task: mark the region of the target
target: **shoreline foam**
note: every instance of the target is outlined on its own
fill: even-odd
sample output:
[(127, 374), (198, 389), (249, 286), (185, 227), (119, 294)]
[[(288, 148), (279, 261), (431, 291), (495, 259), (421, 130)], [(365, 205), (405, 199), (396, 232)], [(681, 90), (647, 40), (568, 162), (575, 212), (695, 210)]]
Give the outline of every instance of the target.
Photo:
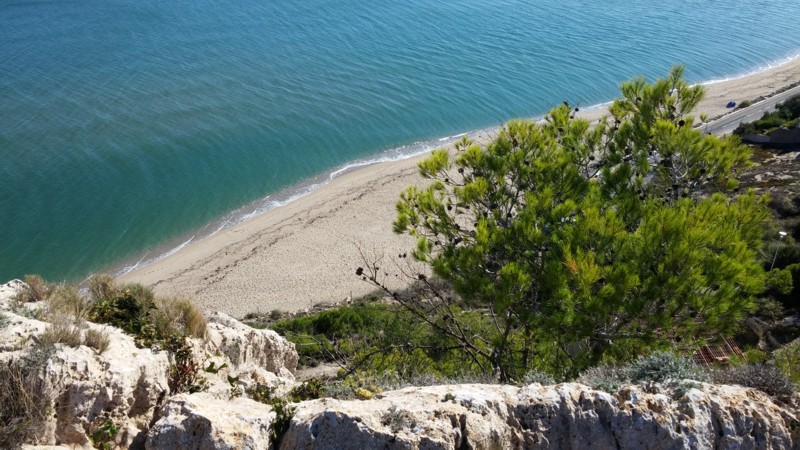
[[(372, 252), (395, 254), (413, 246), (413, 240), (392, 234), (393, 207), (402, 189), (421, 180), (416, 174), (416, 162), (435, 148), (446, 146), (466, 134), (474, 140), (488, 140), (502, 125), (481, 129), (383, 151), (370, 158), (353, 161), (242, 207), (195, 231), (187, 242), (186, 237), (148, 259), (145, 253), (134, 266), (117, 271), (121, 279), (152, 285), (161, 293), (192, 295), (204, 308), (215, 308), (237, 316), (252, 311), (278, 309), (293, 310), (305, 308), (319, 302), (337, 301), (366, 293), (372, 289), (365, 283), (359, 283), (350, 270), (360, 262), (357, 244), (372, 239)], [(729, 79), (703, 82), (707, 90), (706, 98), (694, 113), (715, 117), (731, 111), (724, 107), (728, 100), (743, 101), (770, 94), (800, 79), (800, 56), (794, 56), (780, 65)], [(590, 120), (596, 120), (606, 113), (607, 102), (582, 108), (581, 115)], [(342, 209), (349, 211), (349, 219), (314, 227), (320, 219), (343, 216)], [(371, 223), (358, 233), (346, 230), (367, 221)], [(319, 284), (301, 280), (302, 274), (319, 279)], [(263, 270), (251, 263), (253, 259), (265, 261)], [(350, 237), (350, 245), (342, 245), (341, 239)], [(279, 250), (280, 256), (260, 254)], [(301, 251), (303, 247), (310, 249), (311, 257)], [(202, 230), (216, 228), (213, 232), (203, 235)], [(324, 239), (313, 239), (314, 233), (321, 234)], [(236, 297), (236, 303), (228, 302), (227, 297)], [(309, 241), (315, 241), (315, 246), (309, 248)], [(281, 265), (287, 269), (282, 276)], [(239, 279), (239, 285), (230, 284)], [(263, 292), (270, 289), (278, 292)]]

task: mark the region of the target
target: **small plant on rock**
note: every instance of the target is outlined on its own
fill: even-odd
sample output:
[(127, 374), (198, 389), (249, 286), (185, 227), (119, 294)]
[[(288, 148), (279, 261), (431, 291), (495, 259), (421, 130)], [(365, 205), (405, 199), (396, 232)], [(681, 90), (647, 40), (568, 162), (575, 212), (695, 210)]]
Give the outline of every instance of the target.
[(387, 412), (382, 415), (381, 420), (382, 424), (388, 427), (395, 434), (400, 432), (402, 429), (413, 428), (416, 424), (413, 418), (409, 412), (404, 410), (400, 410), (396, 405), (392, 405)]
[(289, 392), (288, 397), (293, 402), (298, 402), (316, 399), (323, 397), (324, 391), (324, 386), (323, 381), (317, 378), (312, 378), (295, 387)]
[(276, 448), (280, 446), (280, 442), (283, 436), (289, 428), (295, 409), (289, 405), (287, 400), (276, 395), (273, 388), (263, 384), (259, 384), (247, 391), (248, 396), (254, 400), (265, 404), (271, 407), (276, 416), (270, 427), (270, 441), (274, 443)]
[(524, 385), (528, 385), (536, 383), (546, 386), (556, 384), (555, 379), (550, 375), (546, 373), (535, 369), (530, 371), (523, 377), (522, 384)]
[(71, 316), (77, 320), (81, 320), (87, 317), (92, 305), (91, 301), (80, 294), (78, 290), (77, 286), (69, 284), (61, 284), (54, 287), (49, 295), (46, 299), (46, 315), (51, 319), (56, 319), (67, 316)]
[(576, 380), (577, 382), (608, 393), (614, 393), (618, 391), (620, 387), (629, 382), (627, 370), (621, 367), (608, 365), (602, 365), (586, 369)]
[(167, 350), (169, 351), (170, 373), (168, 382), (172, 395), (184, 392), (193, 393), (202, 391), (207, 388), (205, 378), (199, 375), (200, 366), (195, 360), (190, 346), (184, 337), (174, 336), (168, 340)]
[(94, 447), (100, 450), (110, 450), (115, 447), (113, 446), (114, 440), (119, 431), (119, 426), (108, 418), (97, 418), (92, 424), (90, 428), (90, 438)]
[(102, 300), (115, 297), (119, 292), (114, 279), (111, 275), (105, 274), (94, 274), (89, 281), (89, 292), (91, 297), (94, 302), (98, 302)]
[(55, 286), (46, 282), (40, 275), (26, 275), (22, 278), (26, 285), (22, 290), (18, 292), (14, 299), (18, 303), (36, 302), (45, 300), (54, 290)]
[(205, 316), (201, 310), (188, 299), (177, 297), (179, 298), (165, 298), (156, 300), (156, 307), (152, 314), (157, 333), (161, 335), (167, 335), (173, 332), (177, 331), (189, 337), (202, 338), (206, 337), (207, 327), (207, 322)]

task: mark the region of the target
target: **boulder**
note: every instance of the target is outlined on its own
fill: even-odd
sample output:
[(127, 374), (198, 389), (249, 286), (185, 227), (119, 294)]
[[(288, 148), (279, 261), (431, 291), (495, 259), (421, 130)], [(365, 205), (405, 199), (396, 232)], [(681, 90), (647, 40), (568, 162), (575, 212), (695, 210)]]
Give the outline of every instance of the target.
[(230, 362), (232, 366), (236, 366), (239, 370), (256, 369), (262, 369), (284, 378), (293, 379), (298, 360), (298, 355), (293, 344), (271, 330), (255, 329), (240, 322), (221, 312), (214, 312), (207, 315), (208, 323), (208, 336), (202, 349), (208, 354), (220, 354), (225, 356)]
[(182, 394), (169, 399), (161, 410), (161, 417), (153, 426), (147, 436), (146, 449), (197, 450), (244, 450), (267, 449), (270, 445), (269, 431), (275, 416), (270, 407), (249, 399), (240, 397), (232, 399), (215, 397), (207, 393)]

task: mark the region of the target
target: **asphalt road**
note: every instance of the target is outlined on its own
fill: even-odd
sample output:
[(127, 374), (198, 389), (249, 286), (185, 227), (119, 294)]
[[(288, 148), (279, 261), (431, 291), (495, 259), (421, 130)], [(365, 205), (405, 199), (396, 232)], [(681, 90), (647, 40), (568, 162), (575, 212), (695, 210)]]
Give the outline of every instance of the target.
[(746, 108), (732, 112), (713, 122), (707, 124), (702, 127), (705, 132), (721, 135), (730, 133), (742, 122), (751, 122), (761, 118), (764, 112), (770, 112), (774, 110), (775, 105), (795, 95), (800, 95), (800, 85), (776, 95), (775, 95), (752, 105)]

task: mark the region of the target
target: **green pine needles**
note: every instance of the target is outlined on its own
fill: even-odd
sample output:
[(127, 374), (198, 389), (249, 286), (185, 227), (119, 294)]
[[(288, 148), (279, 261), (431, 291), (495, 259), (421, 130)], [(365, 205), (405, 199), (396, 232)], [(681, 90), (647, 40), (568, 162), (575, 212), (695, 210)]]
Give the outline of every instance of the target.
[[(398, 299), (402, 305), (467, 354), (479, 369), (496, 373), (503, 380), (519, 379), (533, 369), (545, 370), (561, 378), (569, 378), (594, 365), (631, 359), (650, 350), (674, 346), (689, 348), (705, 336), (731, 332), (754, 306), (754, 295), (764, 290), (765, 274), (756, 257), (768, 215), (764, 199), (751, 192), (737, 193), (736, 172), (749, 164), (750, 150), (735, 137), (703, 135), (689, 114), (703, 96), (702, 86), (689, 86), (683, 79), (683, 67), (675, 67), (666, 78), (650, 84), (639, 78), (621, 85), (622, 97), (611, 104), (609, 116), (594, 125), (575, 117), (575, 111), (565, 104), (550, 111), (542, 124), (520, 120), (510, 121), (485, 149), (465, 139), (456, 145), (455, 155), (439, 149), (419, 165), (421, 174), (432, 182), (424, 188), (408, 187), (398, 203), (394, 231), (419, 238), (413, 257), (429, 266), (435, 275), (451, 283), (458, 296), (447, 295), (426, 284), (427, 278), (420, 273), (421, 295)], [(462, 326), (456, 301), (486, 309), (492, 325), (478, 331)], [(374, 270), (374, 283), (382, 287), (378, 269)]]

